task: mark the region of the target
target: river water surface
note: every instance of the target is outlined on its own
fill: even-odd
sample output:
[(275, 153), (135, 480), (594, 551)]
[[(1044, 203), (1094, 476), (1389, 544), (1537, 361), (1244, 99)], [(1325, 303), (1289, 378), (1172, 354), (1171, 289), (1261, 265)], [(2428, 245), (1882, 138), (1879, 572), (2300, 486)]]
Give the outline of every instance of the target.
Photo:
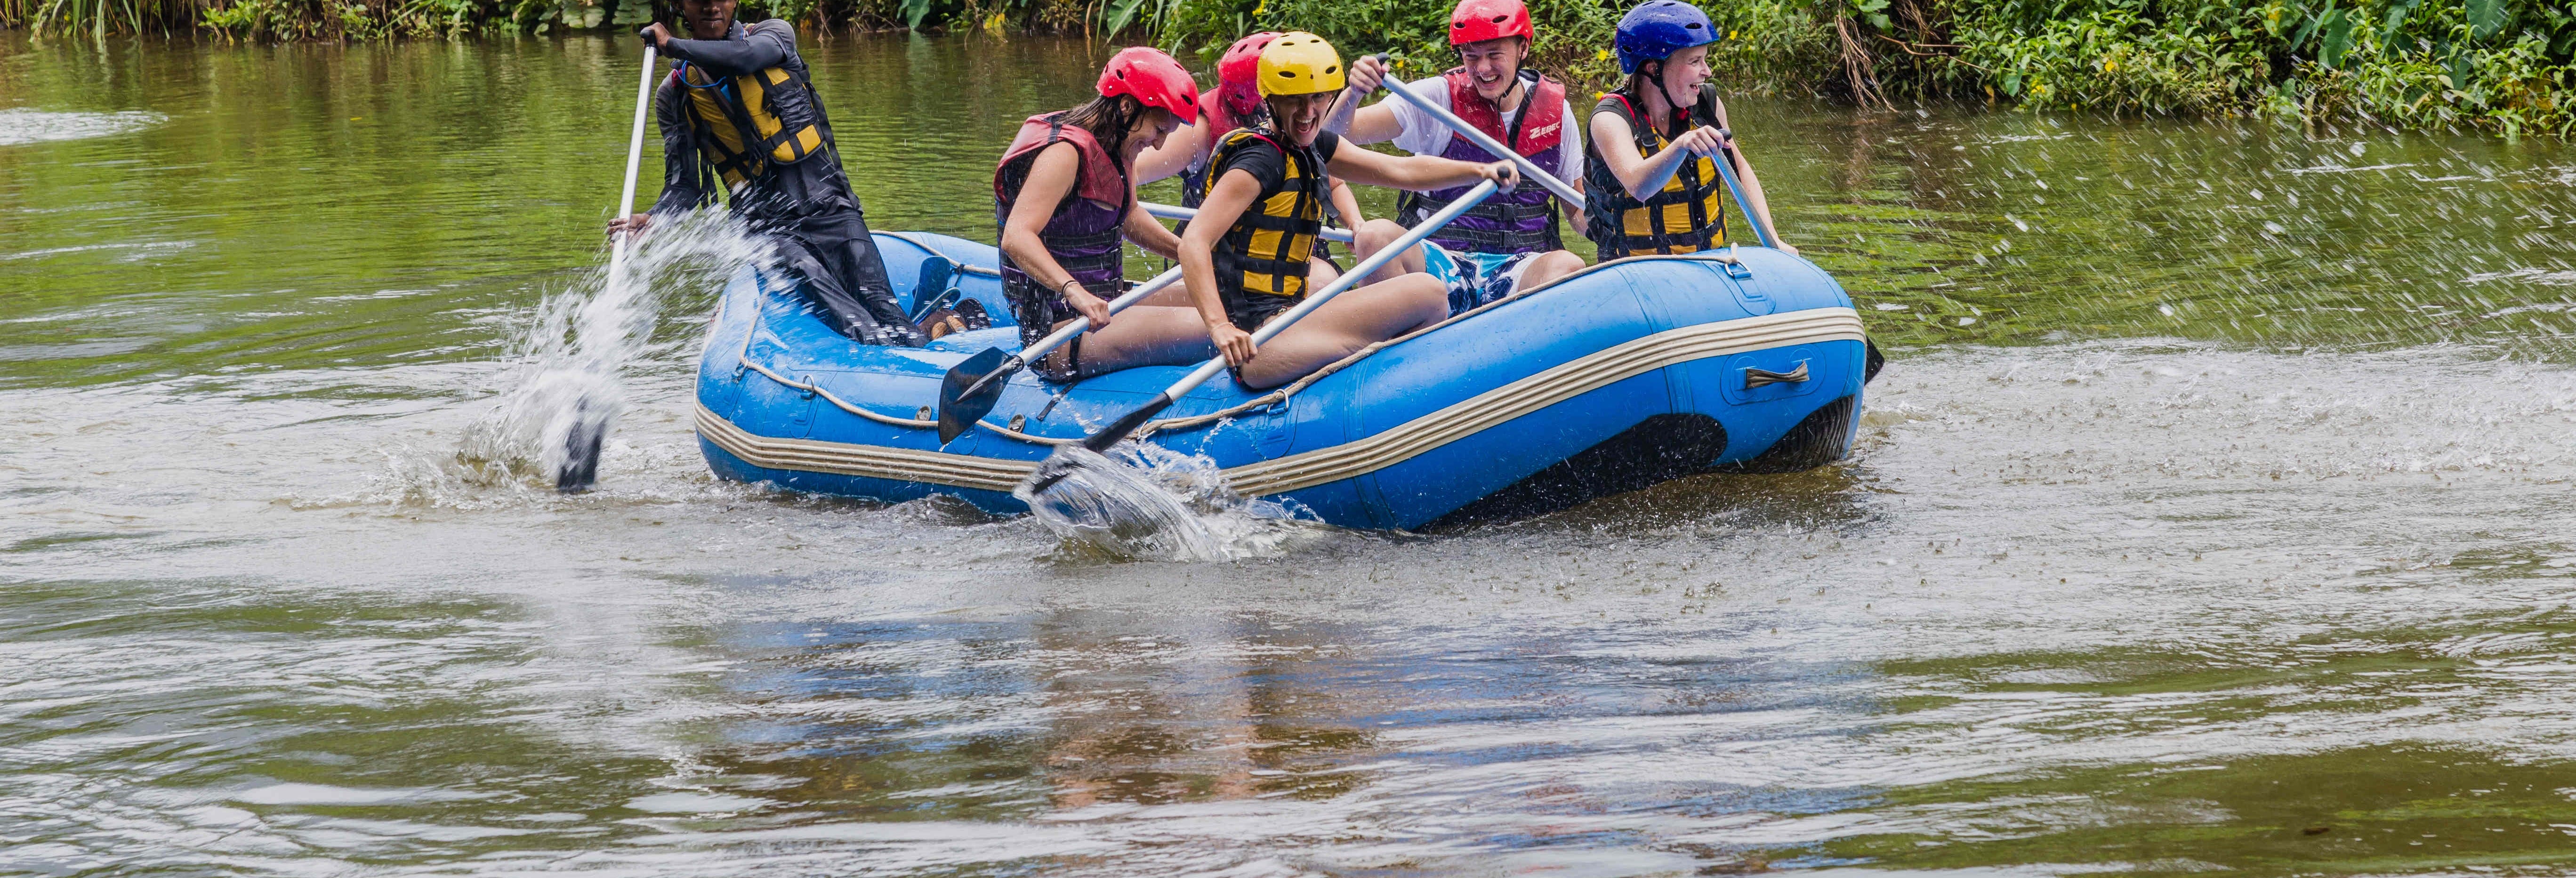
[[(686, 424), (696, 335), (713, 291), (670, 288), (594, 494), (569, 498), (460, 449), (519, 379), (543, 300), (581, 291), (605, 256), (597, 231), (616, 192), (637, 49), (606, 40), (286, 47), (39, 43), (0, 41), (0, 874), (316, 874), (583, 872), (630, 874), (1681, 875), (1793, 869), (2310, 873), (2576, 870), (2576, 227), (2576, 151), (2545, 141), (1931, 108), (1870, 116), (1790, 97), (1732, 99), (1787, 238), (1840, 277), (1889, 353), (1850, 462), (1805, 475), (1698, 477), (1536, 520), (1424, 535), (1304, 529), (1262, 558), (1221, 565), (1114, 561), (1064, 546), (1040, 526), (937, 501), (874, 507), (713, 481)], [(989, 236), (989, 163), (1020, 115), (1074, 102), (1106, 50), (1061, 42), (808, 36), (810, 55), (875, 226)]]

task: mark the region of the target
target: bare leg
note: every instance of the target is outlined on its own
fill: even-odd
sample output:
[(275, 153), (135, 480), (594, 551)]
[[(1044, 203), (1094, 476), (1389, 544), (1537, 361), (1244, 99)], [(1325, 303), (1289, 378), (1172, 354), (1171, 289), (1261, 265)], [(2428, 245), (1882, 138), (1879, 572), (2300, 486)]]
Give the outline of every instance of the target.
[(1148, 306), (1139, 304), (1119, 313), (1107, 328), (1087, 333), (1080, 343), (1080, 374), (1086, 377), (1138, 366), (1195, 363), (1216, 355), (1202, 320), (1194, 308)]
[(1389, 281), (1345, 291), (1260, 347), (1254, 359), (1239, 371), (1244, 382), (1255, 389), (1287, 384), (1362, 348), (1437, 322), (1447, 316), (1447, 293), (1445, 284), (1435, 277), (1417, 272)]
[(1341, 271), (1330, 261), (1320, 258), (1312, 258), (1306, 283), (1309, 290), (1318, 289), (1338, 279)]
[(1555, 250), (1534, 257), (1522, 273), (1514, 291), (1533, 290), (1585, 267), (1581, 257), (1571, 251)]
[[(1354, 254), (1359, 259), (1364, 260), (1377, 253), (1410, 230), (1390, 220), (1381, 218), (1368, 220), (1354, 234)], [(1418, 245), (1389, 262), (1366, 280), (1372, 284), (1387, 281), (1406, 273), (1419, 273), (1425, 270), (1424, 258)]]

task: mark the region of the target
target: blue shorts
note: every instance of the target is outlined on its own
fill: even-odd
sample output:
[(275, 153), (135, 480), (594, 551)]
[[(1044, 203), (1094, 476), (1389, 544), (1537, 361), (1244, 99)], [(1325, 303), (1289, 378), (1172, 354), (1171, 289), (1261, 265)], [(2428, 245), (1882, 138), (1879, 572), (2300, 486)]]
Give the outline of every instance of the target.
[(1537, 253), (1502, 254), (1452, 251), (1433, 242), (1425, 241), (1419, 245), (1424, 255), (1426, 272), (1443, 280), (1449, 292), (1449, 314), (1455, 315), (1509, 296), (1513, 292), (1526, 269)]

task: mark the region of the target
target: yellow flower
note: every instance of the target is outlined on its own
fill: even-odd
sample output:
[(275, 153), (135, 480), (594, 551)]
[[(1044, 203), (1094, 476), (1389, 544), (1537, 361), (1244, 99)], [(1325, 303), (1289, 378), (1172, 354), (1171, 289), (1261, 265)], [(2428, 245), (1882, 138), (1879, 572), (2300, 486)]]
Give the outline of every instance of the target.
[(1730, 30), (1727, 37), (1729, 40), (1733, 40), (1737, 38), (1737, 32), (1734, 30)]
[(2114, 72), (2117, 68), (2117, 64), (2115, 60), (2106, 60), (2104, 66), (2105, 72)]
[(1611, 57), (1611, 52), (1607, 49), (1598, 49), (1596, 56), (1596, 60), (1605, 60)]

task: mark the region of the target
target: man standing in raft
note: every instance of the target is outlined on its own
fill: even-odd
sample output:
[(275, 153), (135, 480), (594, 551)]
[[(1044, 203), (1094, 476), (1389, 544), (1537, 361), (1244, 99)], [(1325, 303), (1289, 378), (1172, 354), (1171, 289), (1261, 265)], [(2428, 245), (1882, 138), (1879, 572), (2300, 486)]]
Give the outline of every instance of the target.
[(667, 181), (651, 211), (612, 223), (612, 231), (642, 231), (654, 216), (678, 213), (716, 200), (719, 180), (734, 212), (756, 231), (777, 239), (779, 253), (830, 327), (865, 344), (919, 345), (925, 338), (904, 316), (840, 161), (831, 128), (796, 49), (796, 35), (787, 21), (772, 19), (745, 28), (734, 20), (737, 0), (681, 0), (682, 17), (694, 39), (677, 39), (659, 22), (645, 28), (641, 36), (678, 64), (656, 93), (656, 112), (664, 143)]
[(1023, 345), (1030, 345), (1076, 317), (1089, 318), (1091, 328), (1035, 365), (1041, 375), (1059, 382), (1139, 365), (1200, 361), (1213, 352), (1183, 289), (1168, 288), (1112, 318), (1107, 303), (1125, 289), (1122, 241), (1133, 241), (1143, 249), (1177, 260), (1180, 240), (1140, 206), (1130, 169), (1142, 151), (1163, 144), (1180, 126), (1203, 126), (1198, 88), (1187, 70), (1162, 51), (1136, 46), (1120, 51), (1105, 67), (1097, 83), (1097, 97), (1077, 108), (1028, 118), (1000, 161), (993, 179), (1004, 289), (1020, 326)]
[(1359, 148), (1342, 148), (1338, 137), (1322, 129), (1322, 121), (1347, 84), (1346, 72), (1335, 50), (1316, 34), (1293, 32), (1275, 39), (1259, 55), (1258, 87), (1271, 113), (1268, 127), (1229, 132), (1212, 158), (1209, 187), (1198, 216), (1183, 236), (1179, 255), (1187, 285), (1209, 335), (1244, 385), (1259, 389), (1288, 383), (1366, 346), (1439, 321), (1448, 314), (1447, 290), (1438, 278), (1416, 273), (1345, 291), (1256, 349), (1250, 331), (1298, 303), (1309, 291), (1309, 258), (1321, 227), (1326, 173), (1360, 184), (1426, 191), (1492, 180), (1507, 191), (1518, 179), (1509, 163), (1476, 164), (1429, 156), (1394, 157)]
[(1604, 261), (1633, 255), (1689, 253), (1719, 247), (1728, 241), (1724, 207), (1733, 199), (1713, 158), (1730, 162), (1763, 226), (1774, 229), (1758, 177), (1728, 135), (1726, 111), (1709, 80), (1708, 48), (1719, 39), (1708, 17), (1696, 7), (1678, 0), (1649, 0), (1626, 13), (1616, 27), (1615, 46), (1619, 65), (1627, 77), (1619, 90), (1602, 97), (1588, 122), (1593, 140), (1584, 171), (1590, 208), (1586, 232)]
[[(1413, 92), (1450, 111), (1579, 190), (1583, 149), (1576, 116), (1562, 84), (1524, 66), (1535, 31), (1523, 0), (1461, 0), (1451, 15), (1448, 39), (1463, 63), (1439, 77), (1409, 84)], [(1381, 271), (1381, 278), (1430, 267), (1461, 282), (1453, 285), (1452, 310), (1464, 310), (1507, 295), (1517, 286), (1537, 286), (1581, 268), (1582, 259), (1562, 246), (1557, 220), (1560, 211), (1580, 229), (1584, 218), (1579, 206), (1561, 204), (1544, 186), (1532, 185), (1492, 197), (1428, 239), (1419, 253), (1407, 254)], [(1392, 140), (1405, 151), (1479, 163), (1499, 159), (1408, 102), (1389, 99), (1359, 110), (1359, 99), (1378, 85), (1380, 69), (1375, 58), (1362, 58), (1352, 65), (1353, 92), (1328, 127), (1355, 144)], [(1461, 187), (1401, 194), (1395, 222), (1373, 221), (1360, 229), (1355, 251), (1363, 259), (1463, 194)]]

